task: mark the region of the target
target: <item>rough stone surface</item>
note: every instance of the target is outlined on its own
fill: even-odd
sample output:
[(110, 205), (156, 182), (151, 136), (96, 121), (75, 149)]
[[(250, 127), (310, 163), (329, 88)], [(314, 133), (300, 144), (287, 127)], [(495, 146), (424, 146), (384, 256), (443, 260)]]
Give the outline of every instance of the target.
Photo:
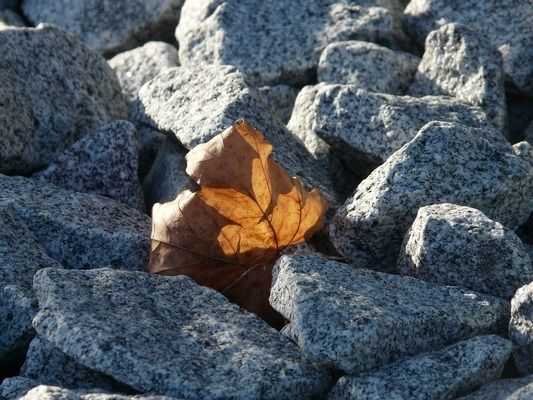
[(180, 47), (180, 60), (182, 65), (217, 64), (235, 65), (248, 76), (256, 85), (284, 83), (298, 85), (309, 83), (312, 79), (322, 50), (331, 42), (353, 39), (369, 41), (392, 42), (396, 30), (392, 8), (396, 2), (385, 0), (368, 0), (358, 1), (356, 5), (351, 2), (343, 1), (311, 2), (307, 0), (266, 1), (260, 0), (193, 0), (185, 2), (176, 34)]
[(167, 138), (161, 147), (150, 171), (143, 182), (144, 193), (148, 210), (150, 210), (155, 203), (164, 203), (174, 200), (181, 191), (194, 188), (196, 184), (185, 172), (186, 167), (185, 154), (183, 147), (178, 144), (174, 139)]
[(503, 131), (507, 129), (507, 118), (504, 81), (503, 61), (500, 52), (476, 32), (461, 24), (448, 24), (430, 33), (426, 40), (424, 53), (413, 83), (410, 88), (410, 93), (415, 96), (438, 95), (449, 95), (453, 96), (477, 106), (483, 107), (494, 126)]
[(524, 375), (533, 373), (533, 282), (524, 286), (517, 291), (511, 302), (511, 320), (509, 326), (509, 336), (513, 343), (513, 357), (516, 365), (519, 372)]
[(17, 27), (25, 27), (26, 25), (20, 16), (15, 12), (11, 10), (7, 9), (0, 9), (0, 30), (8, 28)]
[(420, 59), (412, 54), (400, 51), (395, 51), (385, 47), (372, 43), (360, 41), (347, 41), (329, 44), (321, 54), (317, 72), (319, 82), (323, 82), (339, 84), (352, 84), (358, 87), (371, 91), (401, 95), (406, 93), (415, 75)]
[(350, 266), (318, 257), (294, 256), (284, 256), (278, 260), (274, 268), (270, 300), (271, 305), (291, 322), (286, 334), (294, 340), (309, 359), (326, 366), (341, 370), (349, 374), (367, 371), (386, 365), (403, 357), (437, 349), (460, 339), (498, 330), (508, 317), (509, 304), (501, 299), (457, 288), (444, 287), (431, 284), (409, 277), (404, 277), (363, 269), (356, 269)]
[(49, 257), (33, 235), (30, 229), (18, 218), (16, 214), (0, 206), (0, 343), (0, 365), (7, 365), (22, 356), (26, 347), (34, 334), (31, 322), (36, 311), (37, 305), (31, 289), (33, 277), (36, 271), (42, 268), (51, 267), (61, 268), (61, 265)]
[(482, 385), (499, 378), (506, 362), (510, 355), (512, 346), (511, 342), (498, 336), (489, 335), (475, 337), (445, 348), (439, 351), (423, 354), (394, 363), (375, 372), (356, 376), (345, 376), (340, 379), (328, 396), (329, 400), (352, 399), (378, 400), (387, 399), (436, 400), (454, 400), (460, 395), (467, 394)]
[(222, 132), (233, 124), (238, 118), (243, 118), (261, 132), (274, 148), (272, 157), (292, 175), (301, 177), (308, 186), (315, 186), (327, 196), (333, 197), (333, 191), (325, 166), (313, 159), (305, 148), (272, 113), (256, 92), (247, 83), (245, 76), (231, 66), (208, 65), (195, 67), (179, 67), (168, 70), (143, 86), (139, 94), (145, 113), (144, 120), (159, 130), (173, 134), (189, 150), (198, 144), (209, 140)]
[(104, 59), (84, 46), (68, 34), (52, 26), (32, 28), (0, 30), (0, 105), (0, 173), (26, 173), (44, 166), (50, 162), (61, 152), (88, 131), (104, 124), (127, 116), (127, 106), (116, 77)]
[(173, 31), (178, 22), (183, 0), (146, 0), (112, 1), (102, 2), (98, 0), (86, 0), (81, 2), (77, 0), (52, 0), (44, 2), (40, 0), (24, 0), (22, 9), (27, 18), (31, 23), (36, 24), (45, 22), (53, 24), (76, 36), (88, 47), (103, 53), (115, 53), (132, 48), (150, 40), (168, 40), (172, 38)]
[[(34, 289), (39, 300), (40, 310), (33, 322), (38, 334), (68, 355), (89, 368), (105, 373), (141, 392), (183, 397), (188, 399), (257, 398), (309, 398), (322, 394), (329, 384), (328, 374), (307, 363), (293, 344), (257, 317), (228, 302), (220, 293), (198, 285), (186, 276), (166, 277), (134, 272), (107, 269), (84, 271), (46, 269), (38, 272), (34, 279)], [(131, 321), (143, 321), (138, 324)]]
[(477, 208), (490, 218), (514, 230), (525, 222), (533, 209), (533, 169), (528, 162), (512, 154), (512, 147), (508, 145), (508, 153), (503, 145), (495, 146), (471, 128), (450, 122), (433, 122), (423, 127), (414, 139), (395, 153), (358, 186), (352, 198), (348, 199), (333, 218), (330, 227), (330, 237), (337, 250), (347, 259), (360, 265), (383, 270), (393, 270), (405, 234), (413, 222), (420, 207), (438, 203), (453, 203)]
[(482, 293), (510, 299), (518, 288), (533, 281), (533, 267), (523, 243), (513, 231), (492, 220), (478, 210), (468, 207), (445, 203), (423, 207), (419, 209), (415, 220), (405, 237), (398, 261), (398, 272), (441, 285), (459, 286)]
[(404, 12), (403, 26), (406, 31), (419, 45), (423, 45), (426, 37), (430, 32), (446, 24), (454, 22), (463, 24), (476, 31), (502, 53), (505, 71), (509, 78), (519, 89), (525, 93), (533, 94), (533, 23), (533, 10), (530, 0), (464, 0), (451, 3), (447, 0), (411, 0)]
[(40, 244), (44, 247), (50, 257), (58, 261), (66, 268), (81, 269), (108, 266), (116, 268), (132, 270), (146, 270), (150, 243), (151, 221), (146, 215), (132, 208), (104, 197), (67, 191), (53, 185), (41, 184), (32, 179), (0, 175), (0, 207), (10, 209), (24, 222)]
[(299, 91), (297, 88), (287, 85), (277, 85), (273, 86), (263, 86), (257, 89), (273, 112), (278, 116), (283, 123), (287, 123), (290, 119), (295, 101)]
[(533, 375), (521, 378), (500, 380), (490, 383), (484, 386), (479, 390), (467, 396), (459, 398), (462, 400), (530, 400), (533, 396)]
[(91, 193), (105, 196), (140, 210), (145, 210), (141, 186), (138, 179), (138, 154), (137, 133), (134, 125), (126, 121), (118, 121), (92, 131), (83, 137), (62, 153), (45, 169), (32, 176), (41, 183), (51, 183), (68, 190), (85, 193)]
[(533, 165), (533, 147), (530, 143), (529, 141), (520, 141), (522, 142), (515, 143), (513, 146), (513, 153), (517, 156), (522, 158), (528, 161)]

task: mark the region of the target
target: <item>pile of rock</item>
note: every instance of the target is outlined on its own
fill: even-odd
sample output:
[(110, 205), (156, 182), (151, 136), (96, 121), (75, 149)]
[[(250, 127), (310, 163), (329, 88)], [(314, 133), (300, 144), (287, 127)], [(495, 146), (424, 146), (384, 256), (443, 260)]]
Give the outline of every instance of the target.
[[(497, 0), (449, 2), (445, 0), (288, 0), (152, 0), (148, 1), (0, 0), (0, 379), (0, 399), (250, 399), (255, 398), (412, 399), (525, 399), (533, 396), (533, 122), (533, 6), (530, 0)], [(219, 294), (186, 278), (148, 275), (152, 204), (173, 200), (180, 191), (196, 187), (185, 173), (185, 152), (217, 135), (240, 117), (255, 125), (274, 146), (273, 158), (309, 187), (317, 187), (329, 201), (327, 226), (321, 239), (302, 253), (279, 257), (273, 270), (270, 304), (287, 320), (281, 333)]]

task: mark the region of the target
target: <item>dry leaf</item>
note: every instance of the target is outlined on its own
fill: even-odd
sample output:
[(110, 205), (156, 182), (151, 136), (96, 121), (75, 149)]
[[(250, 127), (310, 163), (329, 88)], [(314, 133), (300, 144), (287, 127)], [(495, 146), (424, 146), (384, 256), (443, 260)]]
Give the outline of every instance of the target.
[(270, 158), (272, 147), (256, 129), (240, 119), (231, 127), (208, 142), (197, 146), (187, 154), (187, 173), (200, 185), (201, 190), (197, 192), (184, 191), (172, 202), (155, 205), (153, 209), (152, 248), (150, 271), (154, 273), (173, 275), (184, 274), (190, 276), (200, 284), (217, 289), (245, 308), (261, 314), (267, 306), (272, 262), (283, 248), (307, 239), (323, 227), (326, 202), (316, 189), (307, 192), (299, 178), (291, 178), (285, 170)]

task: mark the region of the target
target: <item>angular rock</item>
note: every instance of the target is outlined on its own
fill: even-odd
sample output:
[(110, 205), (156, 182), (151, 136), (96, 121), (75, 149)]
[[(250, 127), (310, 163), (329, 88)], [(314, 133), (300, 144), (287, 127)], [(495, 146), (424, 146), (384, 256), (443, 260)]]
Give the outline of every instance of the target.
[(304, 354), (314, 362), (352, 374), (368, 371), (391, 363), (403, 357), (438, 349), (457, 340), (500, 329), (508, 317), (509, 304), (501, 299), (457, 288), (434, 285), (409, 277), (404, 277), (362, 269), (317, 257), (295, 256), (284, 256), (278, 260), (274, 268), (270, 300), (271, 305), (291, 322), (286, 332), (299, 346)]
[(37, 272), (34, 281), (34, 289), (39, 300), (40, 310), (32, 323), (40, 336), (83, 365), (109, 375), (141, 392), (196, 399), (213, 398), (308, 398), (322, 394), (330, 382), (328, 374), (303, 360), (297, 348), (275, 330), (253, 315), (228, 302), (223, 295), (205, 287), (201, 287), (185, 276), (166, 277), (134, 272), (105, 269), (85, 271), (70, 271), (55, 269), (47, 269)]
[(0, 175), (0, 207), (12, 210), (27, 227), (51, 258), (60, 262), (65, 268), (82, 269), (106, 266), (130, 270), (146, 270), (149, 256), (151, 224), (150, 217), (132, 208), (104, 197), (67, 191), (53, 185), (41, 184), (32, 179)]
[(524, 375), (533, 373), (533, 282), (524, 286), (517, 291), (511, 302), (511, 320), (509, 326), (509, 337), (513, 343), (513, 357), (517, 368), (520, 373)]
[(276, 85), (274, 86), (264, 86), (257, 89), (259, 93), (263, 96), (263, 98), (273, 111), (280, 119), (283, 123), (287, 123), (291, 116), (295, 101), (299, 91), (297, 88), (287, 85)]
[(117, 121), (90, 132), (62, 153), (46, 168), (32, 176), (41, 183), (51, 183), (68, 190), (85, 193), (91, 193), (105, 196), (140, 210), (145, 209), (141, 186), (138, 179), (138, 146), (136, 138), (137, 133), (134, 125), (126, 121)]
[(476, 32), (461, 24), (448, 24), (431, 33), (426, 37), (425, 51), (417, 71), (414, 81), (409, 90), (413, 96), (440, 95), (449, 95), (481, 107), (486, 111), (488, 118), (493, 125), (502, 131), (507, 129), (507, 116), (504, 83), (503, 61), (500, 52)]
[(179, 67), (168, 70), (143, 86), (139, 93), (145, 114), (144, 121), (159, 130), (173, 134), (184, 147), (189, 150), (198, 144), (205, 142), (221, 133), (238, 119), (242, 117), (263, 133), (265, 138), (274, 146), (272, 157), (292, 175), (301, 177), (308, 186), (315, 186), (331, 199), (334, 195), (327, 173), (327, 168), (314, 160), (298, 139), (291, 135), (279, 119), (275, 117), (254, 89), (249, 86), (244, 75), (231, 66), (204, 65), (195, 67)]
[(7, 9), (0, 9), (0, 30), (8, 28), (17, 27), (25, 27), (26, 25), (20, 16), (15, 12), (11, 10)]
[(41, 26), (34, 28), (0, 30), (0, 105), (0, 173), (27, 173), (44, 166), (53, 160), (56, 156), (90, 130), (117, 119), (127, 118), (127, 106), (114, 73), (102, 57), (88, 49), (68, 34), (52, 26)]
[(502, 53), (505, 72), (512, 82), (524, 93), (533, 94), (533, 64), (531, 60), (533, 56), (533, 9), (529, 0), (462, 0), (452, 4), (447, 0), (411, 0), (404, 12), (403, 26), (406, 31), (419, 45), (423, 45), (427, 35), (441, 26), (453, 22), (465, 25), (478, 33)]
[(338, 84), (352, 84), (358, 87), (371, 91), (400, 95), (405, 94), (415, 75), (420, 59), (412, 54), (400, 51), (395, 51), (385, 47), (372, 43), (360, 41), (333, 42), (325, 48), (320, 57), (317, 73), (319, 82), (324, 82)]
[(522, 142), (515, 143), (513, 146), (513, 153), (517, 156), (522, 158), (528, 161), (533, 165), (533, 147), (530, 143), (529, 141), (520, 141)]
[(24, 0), (22, 7), (25, 16), (32, 24), (45, 23), (53, 24), (76, 36), (88, 47), (102, 53), (111, 54), (130, 49), (150, 40), (171, 40), (176, 26), (179, 20), (181, 6), (184, 0), (117, 0), (103, 3), (98, 0), (86, 0), (82, 2), (75, 0), (53, 0), (44, 2), (39, 0)]
[(496, 335), (488, 335), (475, 337), (458, 343), (435, 352), (426, 353), (391, 364), (377, 371), (357, 376), (345, 376), (340, 379), (329, 394), (328, 399), (364, 399), (368, 400), (397, 399), (454, 400), (457, 396), (467, 394), (482, 385), (490, 382), (500, 377), (505, 363), (510, 355), (512, 346), (511, 342)]
[(196, 187), (195, 183), (185, 171), (186, 167), (185, 154), (183, 147), (170, 138), (166, 138), (158, 153), (150, 171), (143, 182), (143, 187), (147, 208), (149, 211), (155, 203), (164, 203), (174, 200), (181, 191)]
[(183, 65), (214, 64), (212, 63), (234, 65), (249, 77), (255, 85), (270, 85), (282, 83), (300, 86), (311, 82), (322, 50), (331, 42), (353, 39), (369, 41), (392, 42), (397, 29), (392, 9), (397, 5), (395, 1), (358, 0), (357, 5), (344, 1), (312, 2), (305, 0), (265, 1), (257, 0), (204, 0), (186, 2), (183, 7), (181, 19), (176, 31), (176, 36), (180, 45), (180, 60)]
[(515, 229), (525, 222), (533, 209), (533, 169), (527, 161), (512, 154), (512, 146), (495, 145), (479, 135), (479, 131), (459, 124), (444, 122), (433, 122), (423, 127), (414, 139), (395, 153), (358, 186), (352, 198), (339, 208), (330, 225), (330, 237), (337, 250), (348, 260), (370, 268), (393, 272), (405, 233), (412, 224), (419, 208), (428, 205), (447, 202), (477, 208), (489, 217), (511, 229)]
[(499, 380), (488, 384), (484, 386), (479, 390), (467, 396), (463, 397), (457, 400), (530, 400), (533, 396), (533, 376), (529, 376), (522, 378)]
[(138, 98), (138, 92), (143, 85), (168, 68), (179, 66), (178, 52), (176, 48), (168, 43), (160, 42), (149, 42), (142, 46), (119, 54), (112, 58), (108, 62), (115, 72), (117, 76), (123, 91), (128, 101), (135, 102)]
[(490, 219), (480, 211), (473, 208), (445, 203), (421, 207), (411, 227), (405, 237), (398, 261), (397, 268), (399, 273), (416, 277), (425, 281), (443, 285), (458, 286), (479, 292), (508, 299), (512, 298), (517, 289), (533, 280), (533, 265), (521, 240), (513, 231)]
[(4, 207), (0, 207), (0, 344), (0, 365), (5, 366), (22, 358), (26, 348), (34, 334), (31, 322), (37, 309), (37, 304), (31, 289), (33, 276), (39, 269), (49, 267), (61, 268), (60, 264), (49, 257), (33, 235), (31, 231), (18, 217), (14, 212), (10, 211)]

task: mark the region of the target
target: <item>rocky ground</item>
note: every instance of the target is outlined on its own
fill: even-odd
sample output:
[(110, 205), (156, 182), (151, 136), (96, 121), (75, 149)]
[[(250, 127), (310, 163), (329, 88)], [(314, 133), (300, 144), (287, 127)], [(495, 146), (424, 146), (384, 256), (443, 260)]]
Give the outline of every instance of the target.
[[(533, 132), (533, 5), (530, 0), (327, 0), (115, 0), (0, 0), (0, 377), (1, 399), (376, 399), (533, 399)], [(180, 191), (196, 186), (185, 173), (185, 152), (222, 132), (240, 117), (249, 121), (274, 145), (274, 159), (310, 187), (317, 187), (329, 201), (326, 230), (302, 254), (282, 255), (274, 265), (270, 303), (288, 322), (281, 332), (189, 278), (148, 275), (152, 204), (173, 200)]]

